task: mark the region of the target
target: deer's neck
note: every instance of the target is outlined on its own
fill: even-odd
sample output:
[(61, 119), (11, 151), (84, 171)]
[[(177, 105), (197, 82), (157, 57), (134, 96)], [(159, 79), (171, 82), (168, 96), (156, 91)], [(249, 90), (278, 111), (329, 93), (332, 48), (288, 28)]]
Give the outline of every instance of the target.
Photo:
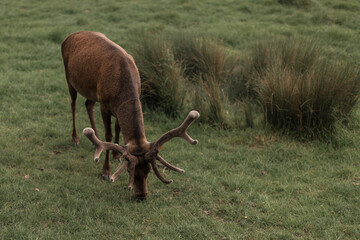
[(120, 128), (123, 136), (124, 142), (130, 148), (130, 152), (139, 152), (147, 150), (149, 148), (149, 144), (147, 141), (145, 134), (143, 115), (141, 103), (139, 98), (131, 99), (122, 103), (119, 107), (117, 111), (117, 117)]

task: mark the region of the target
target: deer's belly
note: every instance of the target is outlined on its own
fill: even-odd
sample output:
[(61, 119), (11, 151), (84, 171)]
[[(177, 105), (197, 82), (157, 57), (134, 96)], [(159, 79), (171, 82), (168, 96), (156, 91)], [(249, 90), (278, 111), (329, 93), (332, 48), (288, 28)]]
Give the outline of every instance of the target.
[(71, 84), (78, 93), (87, 99), (96, 102), (98, 101), (97, 88), (97, 84), (90, 80), (91, 81), (83, 81), (79, 82), (77, 81), (73, 81), (69, 80)]

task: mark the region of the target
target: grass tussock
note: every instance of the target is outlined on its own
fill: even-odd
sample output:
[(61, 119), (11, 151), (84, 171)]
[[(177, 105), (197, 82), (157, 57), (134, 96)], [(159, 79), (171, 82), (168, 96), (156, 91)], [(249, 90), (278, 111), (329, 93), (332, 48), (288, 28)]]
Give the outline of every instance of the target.
[(174, 116), (182, 112), (183, 105), (188, 110), (193, 107), (202, 113), (201, 121), (224, 128), (235, 128), (240, 126), (253, 127), (259, 112), (257, 108), (262, 106), (265, 122), (278, 129), (289, 132), (301, 137), (320, 138), (331, 136), (334, 131), (335, 123), (341, 119), (348, 117), (358, 98), (359, 88), (359, 71), (344, 63), (331, 63), (322, 57), (321, 49), (314, 41), (299, 39), (288, 39), (281, 41), (274, 41), (259, 43), (255, 45), (251, 55), (245, 57), (240, 61), (226, 50), (222, 45), (193, 34), (176, 34), (171, 37), (146, 37), (135, 51), (135, 56), (143, 82), (143, 99), (145, 104), (153, 109), (162, 109), (167, 115)]
[(312, 67), (320, 56), (319, 48), (317, 46), (313, 41), (298, 41), (293, 39), (293, 40), (280, 42), (274, 41), (258, 43), (254, 46), (252, 52), (249, 56), (245, 56), (242, 60), (241, 65), (232, 77), (229, 86), (229, 95), (232, 100), (237, 100), (254, 99), (258, 98), (258, 90), (257, 92), (258, 85), (256, 84), (257, 80), (263, 78), (269, 68), (270, 70), (273, 66), (280, 65), (280, 69), (291, 69), (295, 72), (301, 74), (305, 73), (308, 69)]
[(310, 6), (311, 5), (311, 1), (309, 0), (278, 0), (278, 3), (284, 5), (297, 6), (295, 7), (302, 8), (306, 8)]
[(195, 86), (195, 92), (192, 99), (192, 104), (195, 109), (199, 109), (202, 115), (201, 121), (209, 123), (216, 126), (225, 127), (227, 126), (227, 120), (224, 115), (224, 108), (223, 97), (224, 99), (223, 93), (221, 90), (219, 82), (214, 79), (207, 78), (206, 80), (200, 79), (198, 85)]
[(195, 85), (198, 80), (209, 81), (213, 80), (219, 83), (224, 83), (232, 72), (235, 64), (232, 62), (229, 54), (224, 47), (220, 44), (212, 41), (207, 38), (198, 36), (193, 33), (179, 33), (181, 34), (176, 34), (170, 39), (174, 53), (174, 55), (179, 62), (181, 62), (185, 70), (185, 73), (188, 79), (194, 81)]
[[(307, 41), (294, 41), (280, 42), (277, 46), (273, 43), (266, 45), (259, 45), (254, 54), (255, 63), (252, 67), (254, 71), (251, 79), (255, 86), (258, 97), (262, 103), (266, 122), (278, 129), (289, 131), (301, 137), (320, 138), (331, 136), (334, 131), (336, 121), (348, 117), (351, 110), (356, 104), (359, 95), (359, 71), (344, 63), (332, 63), (321, 57), (318, 51), (319, 48), (311, 42)], [(264, 59), (258, 62), (258, 58), (261, 54), (263, 52)]]
[(223, 127), (228, 126), (228, 120), (225, 115), (224, 110), (224, 98), (227, 97), (222, 89), (223, 89), (235, 68), (235, 64), (234, 60), (225, 48), (220, 44), (203, 37), (200, 37), (195, 34), (189, 33), (182, 33), (170, 38), (175, 57), (182, 65), (189, 84), (194, 87), (196, 91), (191, 101), (191, 105), (198, 109), (202, 112), (202, 120), (211, 124)]
[(223, 105), (225, 94), (223, 90), (227, 80), (232, 73), (235, 65), (228, 53), (222, 45), (211, 41), (195, 34), (177, 34), (168, 38), (158, 36), (152, 37), (146, 36), (134, 50), (134, 55), (142, 78), (144, 103), (151, 108), (167, 110), (167, 115), (177, 115), (173, 112), (181, 112), (181, 107), (185, 98), (187, 107), (198, 109), (202, 115), (201, 120), (217, 126), (225, 127), (227, 124), (227, 120), (224, 114)]
[(202, 115), (202, 121), (221, 127), (225, 127), (229, 125), (229, 121), (224, 111), (224, 103), (227, 97), (223, 89), (227, 84), (228, 79), (232, 75), (236, 65), (235, 60), (221, 44), (210, 40), (193, 33), (179, 33), (168, 39), (170, 39), (175, 58), (182, 64), (188, 84), (197, 91), (191, 96), (191, 106), (201, 111)]
[(182, 110), (185, 94), (183, 70), (179, 63), (175, 61), (173, 54), (168, 44), (164, 39), (159, 37), (155, 38), (143, 38), (138, 46), (134, 49), (133, 54), (140, 71), (142, 83), (142, 100), (146, 106), (153, 110), (161, 110), (169, 116), (177, 116)]

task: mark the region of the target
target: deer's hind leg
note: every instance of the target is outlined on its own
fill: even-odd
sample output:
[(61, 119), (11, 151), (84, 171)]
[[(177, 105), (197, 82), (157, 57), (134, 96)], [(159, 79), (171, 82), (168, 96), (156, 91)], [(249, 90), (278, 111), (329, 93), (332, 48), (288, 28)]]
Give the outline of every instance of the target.
[(73, 124), (72, 139), (75, 146), (77, 146), (79, 145), (79, 141), (77, 132), (76, 127), (76, 106), (77, 92), (68, 82), (68, 87), (71, 98), (71, 108), (72, 110)]

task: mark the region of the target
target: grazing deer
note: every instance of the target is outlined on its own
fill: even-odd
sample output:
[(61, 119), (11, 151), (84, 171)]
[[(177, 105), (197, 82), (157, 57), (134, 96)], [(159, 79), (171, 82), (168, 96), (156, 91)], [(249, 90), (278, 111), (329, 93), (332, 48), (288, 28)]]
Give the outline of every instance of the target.
[[(158, 170), (156, 160), (160, 161), (165, 167), (180, 173), (185, 171), (170, 164), (158, 154), (159, 148), (168, 141), (175, 137), (180, 137), (195, 145), (199, 142), (191, 138), (186, 131), (190, 124), (200, 116), (197, 111), (191, 111), (185, 120), (179, 127), (164, 134), (155, 142), (148, 142), (145, 135), (143, 116), (140, 98), (141, 85), (139, 73), (133, 58), (122, 48), (100, 33), (85, 31), (70, 34), (62, 43), (62, 54), (68, 86), (72, 102), (73, 127), (72, 138), (76, 146), (79, 142), (76, 127), (76, 119), (75, 115), (77, 92), (86, 98), (86, 107), (92, 128), (86, 128), (83, 132), (96, 147), (94, 161), (98, 162), (101, 152), (106, 149), (106, 154), (103, 169), (103, 178), (113, 181), (120, 172), (127, 168), (129, 175), (128, 190), (134, 186), (135, 195), (139, 199), (146, 199), (147, 193), (147, 177), (152, 167), (156, 176), (164, 183), (173, 182), (164, 178)], [(99, 140), (96, 128), (93, 109), (95, 102), (100, 102), (101, 114), (105, 129), (105, 143)], [(109, 150), (122, 155), (126, 160), (110, 178), (110, 171)], [(116, 116), (115, 131), (115, 143), (111, 143), (112, 138), (111, 123), (111, 116)], [(120, 129), (122, 133), (125, 145), (118, 145)]]

